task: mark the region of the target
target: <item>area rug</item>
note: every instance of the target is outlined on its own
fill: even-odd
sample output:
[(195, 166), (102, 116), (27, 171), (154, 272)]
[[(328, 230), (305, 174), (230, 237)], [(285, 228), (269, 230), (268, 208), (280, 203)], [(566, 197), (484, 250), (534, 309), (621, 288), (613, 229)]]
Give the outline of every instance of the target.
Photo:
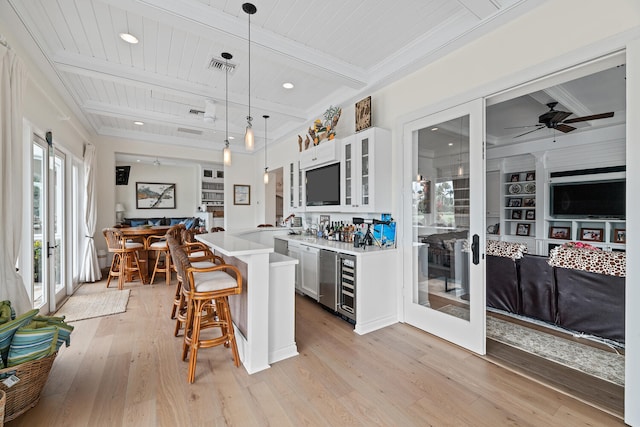
[(60, 309), (56, 312), (55, 316), (65, 316), (65, 321), (70, 322), (86, 319), (105, 316), (125, 312), (127, 307), (130, 291), (131, 290), (110, 290), (98, 292), (86, 293), (77, 293), (69, 298)]
[[(605, 351), (572, 341), (509, 322), (487, 316), (486, 328), (487, 332), (487, 338), (512, 346), (529, 353), (549, 359), (568, 367), (619, 385), (624, 386), (625, 362), (623, 355)], [(447, 305), (439, 310), (454, 316), (468, 320), (469, 316), (468, 309), (452, 305)]]

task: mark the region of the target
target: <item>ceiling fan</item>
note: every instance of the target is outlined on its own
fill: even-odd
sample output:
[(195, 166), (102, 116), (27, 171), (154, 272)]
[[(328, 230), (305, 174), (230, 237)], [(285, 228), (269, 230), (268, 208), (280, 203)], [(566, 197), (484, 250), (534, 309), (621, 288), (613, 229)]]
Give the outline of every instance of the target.
[(614, 112), (610, 112), (574, 118), (566, 120), (565, 119), (574, 113), (570, 112), (560, 111), (554, 109), (558, 102), (550, 102), (546, 104), (550, 110), (538, 117), (538, 124), (531, 126), (525, 126), (519, 127), (536, 127), (536, 129), (531, 130), (516, 136), (514, 138), (520, 137), (544, 128), (549, 128), (558, 130), (565, 133), (571, 132), (577, 128), (574, 127), (567, 124), (594, 120), (612, 117), (614, 116)]

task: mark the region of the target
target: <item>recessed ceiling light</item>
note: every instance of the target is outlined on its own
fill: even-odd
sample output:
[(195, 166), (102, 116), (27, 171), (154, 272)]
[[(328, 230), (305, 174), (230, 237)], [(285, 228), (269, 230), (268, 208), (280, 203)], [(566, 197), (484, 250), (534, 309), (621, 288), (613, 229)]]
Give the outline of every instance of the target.
[(432, 130), (430, 131), (436, 131), (440, 128), (436, 127), (434, 127), (430, 129)]
[(450, 143), (449, 141), (448, 146), (453, 146), (454, 145), (451, 141)]
[(136, 125), (140, 126), (144, 125), (144, 122), (140, 121), (134, 121), (133, 123)]
[(231, 140), (236, 139), (232, 136), (229, 136), (228, 139)]
[(288, 89), (293, 89), (294, 87), (293, 83), (289, 82), (286, 82), (282, 84), (283, 88)]
[(128, 43), (133, 44), (137, 44), (139, 41), (136, 37), (131, 34), (127, 33), (120, 33), (119, 35), (121, 39)]
[(137, 159), (136, 162), (141, 162), (141, 160), (139, 159)]

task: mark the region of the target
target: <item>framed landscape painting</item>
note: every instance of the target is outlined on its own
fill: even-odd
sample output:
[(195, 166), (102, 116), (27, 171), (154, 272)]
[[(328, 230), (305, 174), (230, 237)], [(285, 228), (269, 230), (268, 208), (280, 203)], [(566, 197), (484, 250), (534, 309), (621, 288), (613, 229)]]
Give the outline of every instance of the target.
[(136, 209), (176, 209), (176, 203), (175, 184), (169, 183), (158, 183), (136, 182)]

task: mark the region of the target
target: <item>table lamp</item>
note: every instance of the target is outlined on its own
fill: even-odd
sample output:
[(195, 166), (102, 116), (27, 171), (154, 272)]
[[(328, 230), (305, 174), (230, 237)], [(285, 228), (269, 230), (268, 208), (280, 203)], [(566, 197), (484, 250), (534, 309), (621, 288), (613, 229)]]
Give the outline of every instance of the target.
[(122, 223), (123, 215), (123, 214), (125, 211), (123, 204), (119, 203), (117, 203), (115, 207), (116, 217), (117, 223), (120, 224)]

